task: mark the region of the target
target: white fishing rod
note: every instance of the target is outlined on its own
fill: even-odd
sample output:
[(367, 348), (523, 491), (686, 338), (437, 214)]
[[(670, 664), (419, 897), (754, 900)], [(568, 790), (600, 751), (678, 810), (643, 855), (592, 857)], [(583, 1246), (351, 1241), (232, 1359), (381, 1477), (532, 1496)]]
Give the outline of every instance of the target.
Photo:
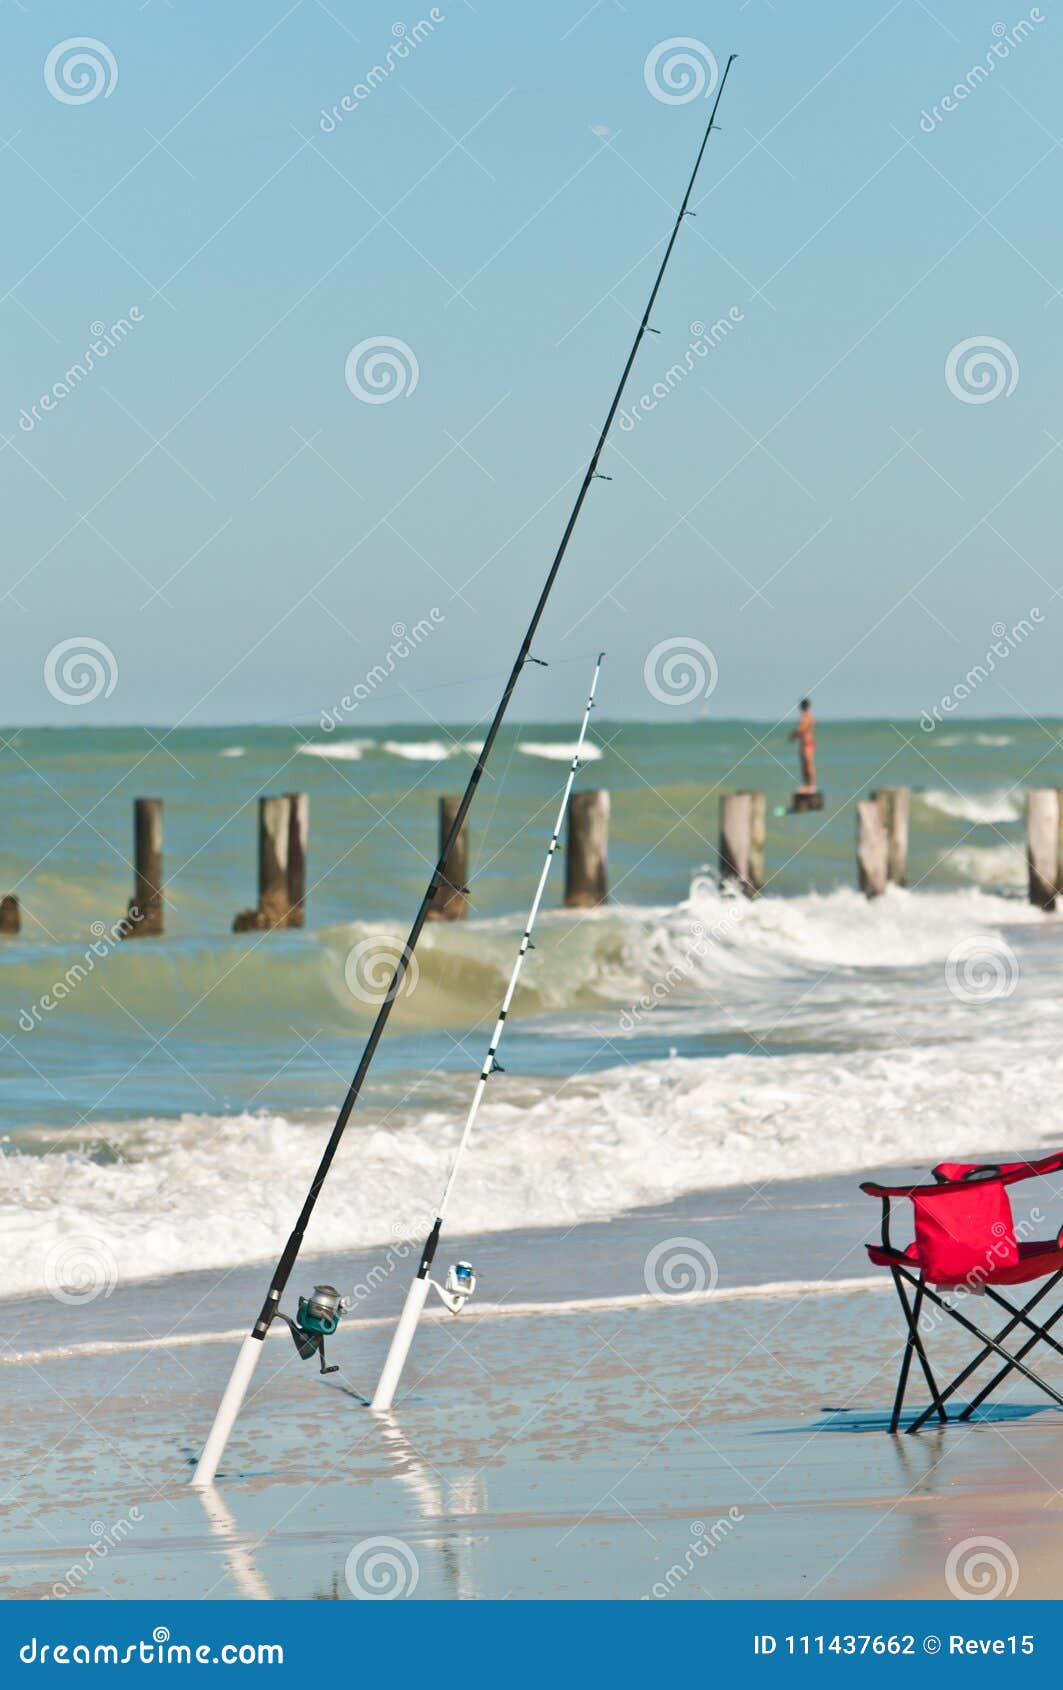
[(381, 1414), (390, 1410), (418, 1323), (432, 1285), (451, 1312), (458, 1313), (475, 1288), (475, 1277), (469, 1264), (462, 1261), (450, 1269), (445, 1286), (431, 1279), (430, 1271), (440, 1239), (442, 1226), (458, 1170), (469, 1143), (491, 1073), (495, 1070), (497, 1053), (531, 939), (581, 760), (604, 654), (596, 662), (575, 751), (525, 927), (486, 1054), (437, 1209), (436, 1218), (424, 1246), (418, 1271), (411, 1285), (370, 1407)]

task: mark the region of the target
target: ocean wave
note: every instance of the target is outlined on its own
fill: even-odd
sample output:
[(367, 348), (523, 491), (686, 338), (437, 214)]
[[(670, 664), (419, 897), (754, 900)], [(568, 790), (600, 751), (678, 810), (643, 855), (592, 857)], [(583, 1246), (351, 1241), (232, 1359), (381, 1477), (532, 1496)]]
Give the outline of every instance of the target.
[(304, 743), (297, 748), (299, 753), (337, 761), (353, 761), (362, 760), (365, 751), (374, 745), (373, 739), (346, 740)]
[(975, 794), (946, 790), (930, 789), (916, 795), (917, 800), (947, 817), (976, 824), (1000, 824), (1018, 821), (1021, 813), (1014, 793), (1003, 789), (981, 794)]
[(464, 748), (456, 742), (446, 743), (439, 740), (420, 742), (409, 742), (389, 740), (383, 742), (382, 749), (390, 755), (412, 761), (429, 761), (433, 762), (445, 760), (456, 754)]
[(954, 748), (971, 744), (989, 747), (1002, 747), (1014, 743), (1013, 736), (1007, 735), (995, 735), (980, 733), (972, 734), (958, 734), (936, 739), (935, 743), (942, 748)]
[[(738, 982), (746, 982), (777, 1019), (792, 996), (824, 970), (916, 969), (944, 959), (960, 940), (1018, 925), (1044, 926), (1043, 913), (1022, 901), (975, 886), (939, 891), (893, 889), (871, 902), (854, 889), (750, 901), (722, 896), (705, 877), (696, 878), (689, 898), (677, 906), (606, 906), (588, 911), (549, 910), (541, 914), (514, 1009), (524, 1017), (629, 1006), (665, 982), (669, 1003), (717, 1006)], [(376, 1013), (377, 1001), (347, 985), (351, 952), (394, 958), (405, 937), (402, 922), (341, 923), (250, 945), (236, 935), (201, 943), (118, 946), (87, 970), (85, 945), (21, 946), (4, 953), (4, 979), (10, 1016), (0, 1024), (39, 1065), (33, 1049), (61, 1033), (69, 1052), (79, 1039), (94, 1047), (111, 1035), (127, 1038), (132, 1014), (146, 1026), (177, 1027), (211, 1041), (290, 1043), (294, 1003), (307, 1023), (333, 1034), (359, 1033)], [(429, 925), (417, 943), (417, 986), (395, 1006), (394, 1026), (411, 1030), (469, 1025), (495, 1012), (512, 965), (524, 918), (514, 915)], [(57, 1011), (20, 1024), (20, 1009), (59, 996)], [(55, 990), (69, 974), (76, 982), (72, 989)]]
[(1016, 843), (988, 847), (960, 846), (947, 853), (942, 862), (948, 870), (983, 885), (1020, 889), (1026, 887), (1028, 879), (1028, 866), (1024, 849)]
[[(576, 742), (566, 743), (540, 742), (529, 741), (518, 743), (517, 750), (525, 755), (552, 761), (571, 762), (578, 749)], [(584, 743), (581, 759), (583, 763), (599, 760), (603, 754), (602, 749), (589, 740)]]
[[(1028, 1151), (1047, 1141), (1063, 1076), (1063, 1056), (1053, 1053), (1024, 1059), (1022, 1087), (1001, 1086), (1002, 1050), (970, 1044), (868, 1052), (661, 1061), (627, 1065), (557, 1083), (506, 1080), (488, 1097), (451, 1211), (452, 1234), (577, 1224), (700, 1189), (931, 1162), (942, 1157)], [(0, 1160), (0, 1293), (19, 1296), (48, 1286), (57, 1262), (83, 1256), (118, 1282), (270, 1259), (291, 1225), (293, 1191), (300, 1192), (325, 1143), (332, 1116), (297, 1121), (275, 1113), (109, 1124), (100, 1129), (119, 1159), (96, 1160), (84, 1149), (37, 1156), (16, 1151)], [(309, 1251), (337, 1252), (409, 1239), (415, 1249), (428, 1225), (463, 1120), (461, 1107), (375, 1119), (369, 1110), (344, 1140), (326, 1202), (319, 1205), (305, 1239)]]
[(219, 755), (228, 758), (238, 758), (246, 755), (246, 748), (242, 746), (233, 746), (220, 749)]

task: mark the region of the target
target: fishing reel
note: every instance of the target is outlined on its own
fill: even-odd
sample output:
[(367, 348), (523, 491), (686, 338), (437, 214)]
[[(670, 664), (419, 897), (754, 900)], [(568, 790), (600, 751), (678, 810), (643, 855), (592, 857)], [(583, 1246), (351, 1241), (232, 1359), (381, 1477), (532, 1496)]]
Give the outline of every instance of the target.
[(476, 1290), (476, 1275), (470, 1263), (462, 1261), (451, 1266), (448, 1271), (445, 1285), (440, 1285), (436, 1280), (431, 1282), (447, 1309), (454, 1314), (459, 1313)]
[(325, 1365), (325, 1339), (336, 1332), (344, 1309), (343, 1300), (338, 1290), (331, 1285), (317, 1285), (310, 1297), (300, 1297), (296, 1319), (277, 1311), (288, 1326), (300, 1358), (307, 1360), (319, 1355), (321, 1375), (338, 1371), (338, 1365)]

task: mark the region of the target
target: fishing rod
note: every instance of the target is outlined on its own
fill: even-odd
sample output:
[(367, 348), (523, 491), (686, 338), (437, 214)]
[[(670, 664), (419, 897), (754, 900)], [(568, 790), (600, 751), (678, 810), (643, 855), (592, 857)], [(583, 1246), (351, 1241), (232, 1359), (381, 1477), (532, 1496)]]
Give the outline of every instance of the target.
[(447, 1308), (457, 1314), (475, 1289), (476, 1278), (468, 1262), (460, 1262), (450, 1269), (445, 1287), (430, 1278), (430, 1270), (439, 1244), (446, 1208), (492, 1072), (499, 1071), (496, 1058), (524, 962), (538, 914), (582, 755), (604, 654), (597, 659), (571, 765), (525, 927), (474, 1093), (438, 1206), (436, 1217), (425, 1243), (418, 1269), (412, 1282), (370, 1406), (376, 1413), (390, 1410), (422, 1310), (433, 1284)]
[[(703, 138), (644, 311), (575, 500), (489, 728), (396, 966), (294, 1227), (281, 1254), (260, 1313), (240, 1349), (191, 1482), (198, 1486), (211, 1484), (261, 1354), (267, 1332), (280, 1311), (280, 1301), (302, 1245), (304, 1235), (397, 998), (430, 907), (445, 878), (447, 858), (458, 837), (482, 777), (514, 691), (526, 663), (532, 661), (531, 648), (587, 496), (639, 350), (684, 218), (690, 214), (689, 204), (715, 122), (722, 95), (735, 55), (730, 56), (722, 73)], [(324, 1366), (323, 1339), (336, 1330), (341, 1310), (340, 1294), (328, 1286), (317, 1288), (311, 1299), (301, 1299), (297, 1320), (286, 1317), (299, 1348), (308, 1358), (319, 1348)]]

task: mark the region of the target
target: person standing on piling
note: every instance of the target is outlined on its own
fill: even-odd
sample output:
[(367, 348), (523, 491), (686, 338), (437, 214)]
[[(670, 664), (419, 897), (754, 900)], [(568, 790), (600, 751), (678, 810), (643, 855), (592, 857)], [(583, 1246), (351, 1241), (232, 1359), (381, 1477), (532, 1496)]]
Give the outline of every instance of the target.
[(789, 734), (789, 739), (799, 741), (802, 782), (795, 791), (802, 793), (813, 793), (818, 790), (815, 763), (815, 720), (808, 697), (800, 701), (800, 714), (798, 724)]

